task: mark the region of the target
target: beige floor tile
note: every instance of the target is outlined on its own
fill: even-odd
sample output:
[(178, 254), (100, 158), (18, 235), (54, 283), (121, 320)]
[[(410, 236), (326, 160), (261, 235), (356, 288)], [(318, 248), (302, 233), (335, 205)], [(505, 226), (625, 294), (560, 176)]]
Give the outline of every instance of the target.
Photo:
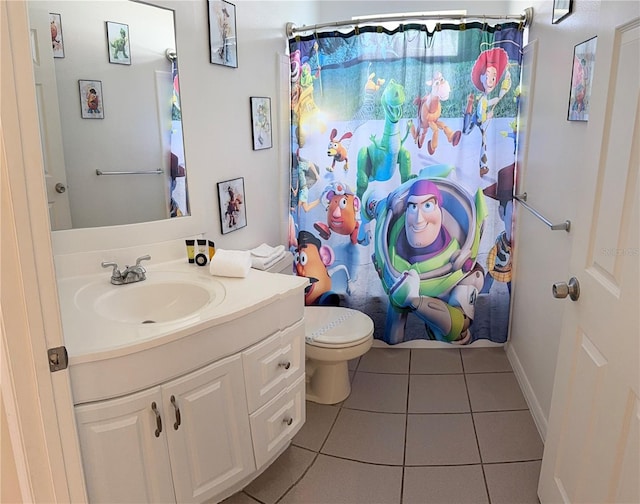
[(360, 360), (360, 357), (348, 361), (348, 367), (349, 371), (356, 371), (357, 368)]
[(306, 419), (305, 423), (300, 430), (292, 440), (293, 444), (310, 450), (319, 451), (327, 436), (339, 412), (339, 407), (332, 405), (323, 405), (307, 401), (306, 404)]
[(402, 484), (402, 467), (395, 467), (379, 466), (319, 455), (315, 462), (298, 484), (286, 494), (279, 504), (399, 504)]
[(488, 412), (473, 413), (474, 420), (483, 463), (526, 461), (542, 459), (543, 444), (532, 417), (528, 410), (522, 411)]
[(467, 385), (472, 411), (490, 411), (527, 409), (528, 408), (525, 398), (513, 373), (479, 373), (475, 374), (468, 374), (466, 377)]
[(410, 375), (408, 413), (461, 413), (471, 411), (468, 398), (464, 375)]
[(341, 409), (337, 419), (325, 444), (320, 453), (364, 462), (389, 465), (403, 465), (403, 460), (405, 437), (405, 414), (378, 413), (346, 409)]
[(492, 464), (484, 465), (485, 476), (488, 489), (492, 504), (539, 504), (539, 500), (537, 496), (537, 487), (540, 473), (541, 461), (533, 461), (529, 462), (518, 462), (503, 464)]
[(221, 502), (223, 504), (262, 504), (243, 492), (239, 492)]
[(361, 357), (357, 372), (391, 373), (406, 374), (409, 372), (409, 361), (410, 353), (409, 349), (403, 349), (371, 348), (368, 352)]
[(454, 374), (463, 373), (462, 363), (459, 349), (443, 349), (426, 348), (422, 349), (411, 349), (410, 374)]
[(315, 453), (294, 446), (290, 446), (257, 478), (244, 488), (244, 492), (265, 504), (272, 504), (278, 501), (300, 478), (311, 464), (316, 456)]
[(367, 373), (357, 372), (352, 384), (351, 394), (343, 403), (343, 407), (370, 411), (394, 413), (402, 413), (406, 412), (407, 397), (408, 389), (408, 375), (402, 375), (375, 373)]
[(424, 504), (428, 503), (441, 504), (483, 504), (489, 502), (482, 472), (481, 465), (469, 465), (465, 466), (443, 467), (405, 467), (402, 504)]
[(462, 359), (465, 373), (500, 372), (511, 372), (512, 368), (503, 347), (489, 347), (487, 348), (465, 348), (461, 349)]
[(437, 414), (419, 415), (409, 414), (407, 420), (407, 429), (405, 455), (405, 465), (435, 465), (468, 464), (480, 463), (480, 459), (471, 414)]

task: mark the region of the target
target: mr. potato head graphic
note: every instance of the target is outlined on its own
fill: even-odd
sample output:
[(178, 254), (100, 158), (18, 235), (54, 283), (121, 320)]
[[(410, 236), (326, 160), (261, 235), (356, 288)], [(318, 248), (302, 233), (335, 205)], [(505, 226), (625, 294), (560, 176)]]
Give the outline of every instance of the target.
[(305, 305), (321, 305), (338, 306), (340, 299), (338, 294), (332, 291), (332, 279), (326, 268), (334, 262), (334, 254), (331, 247), (321, 244), (320, 240), (310, 232), (304, 230), (299, 232), (294, 257), (294, 262), (297, 275), (308, 278), (310, 283), (305, 290)]
[(314, 223), (314, 227), (318, 232), (321, 238), (328, 241), (332, 232), (342, 235), (349, 236), (352, 245), (357, 244), (358, 233), (360, 226), (360, 208), (361, 204), (360, 200), (353, 192), (348, 185), (342, 182), (333, 182), (325, 188), (320, 199), (327, 212), (327, 223), (319, 222)]

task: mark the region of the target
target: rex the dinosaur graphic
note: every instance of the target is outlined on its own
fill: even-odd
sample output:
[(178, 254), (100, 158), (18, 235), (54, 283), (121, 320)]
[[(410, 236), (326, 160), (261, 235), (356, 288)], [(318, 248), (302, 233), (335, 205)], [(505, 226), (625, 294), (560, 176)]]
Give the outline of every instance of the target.
[(385, 181), (391, 178), (398, 164), (402, 183), (410, 178), (411, 170), (410, 152), (403, 145), (410, 132), (409, 125), (402, 139), (399, 122), (402, 116), (402, 107), (405, 101), (405, 92), (403, 86), (391, 79), (382, 94), (381, 101), (385, 116), (384, 130), (382, 137), (378, 143), (375, 133), (370, 136), (371, 144), (360, 149), (358, 154), (357, 167), (357, 197), (362, 198), (370, 181)]
[(113, 49), (113, 58), (118, 60), (118, 54), (121, 52), (125, 60), (129, 57), (126, 52), (128, 39), (126, 31), (122, 27), (120, 30), (120, 38), (116, 39), (112, 42), (110, 44)]
[[(397, 164), (402, 183), (411, 178), (411, 162), (410, 153), (403, 145), (410, 132), (409, 124), (402, 139), (399, 121), (402, 116), (402, 107), (406, 99), (404, 87), (391, 78), (381, 96), (381, 103), (385, 116), (384, 130), (382, 137), (378, 143), (375, 133), (370, 136), (371, 144), (360, 149), (358, 154), (357, 167), (357, 195), (361, 201), (370, 181), (386, 181), (392, 178)], [(358, 242), (364, 245), (368, 244), (370, 239), (368, 225), (360, 226)], [(363, 223), (367, 224), (370, 220), (365, 208), (361, 208)]]

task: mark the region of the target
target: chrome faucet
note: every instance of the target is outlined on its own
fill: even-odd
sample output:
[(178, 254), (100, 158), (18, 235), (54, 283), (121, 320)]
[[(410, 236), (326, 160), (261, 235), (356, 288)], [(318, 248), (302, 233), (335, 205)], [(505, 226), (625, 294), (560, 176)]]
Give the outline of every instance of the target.
[(142, 261), (151, 259), (150, 254), (137, 258), (134, 266), (125, 266), (125, 269), (121, 273), (116, 262), (102, 262), (101, 265), (104, 268), (113, 267), (111, 278), (110, 280), (113, 285), (122, 285), (142, 281), (146, 279), (146, 269), (140, 265)]

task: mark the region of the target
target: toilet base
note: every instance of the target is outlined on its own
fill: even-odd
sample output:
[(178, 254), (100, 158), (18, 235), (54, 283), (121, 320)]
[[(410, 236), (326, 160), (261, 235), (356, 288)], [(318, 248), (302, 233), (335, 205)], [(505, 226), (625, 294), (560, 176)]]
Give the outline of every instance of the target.
[(351, 391), (351, 385), (349, 377), (347, 361), (327, 362), (315, 361), (309, 358), (306, 362), (306, 399), (313, 402), (321, 404), (336, 404), (346, 399), (349, 395)]

